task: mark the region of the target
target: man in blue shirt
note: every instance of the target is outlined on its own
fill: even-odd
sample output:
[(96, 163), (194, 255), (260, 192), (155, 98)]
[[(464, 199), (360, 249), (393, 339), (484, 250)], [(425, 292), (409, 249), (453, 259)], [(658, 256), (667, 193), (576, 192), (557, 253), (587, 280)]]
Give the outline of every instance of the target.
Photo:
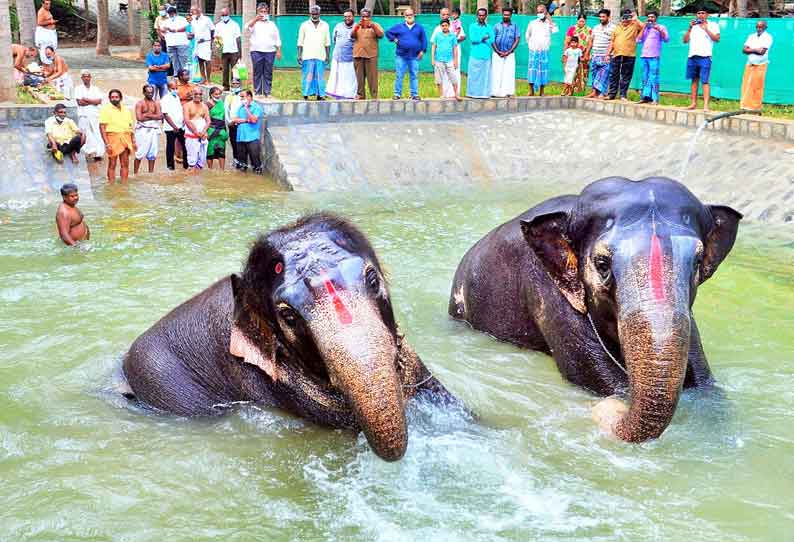
[(239, 159), (237, 166), (241, 171), (247, 170), (249, 159), (254, 173), (262, 174), (261, 161), (261, 149), (260, 140), (264, 114), (262, 107), (253, 100), (253, 93), (249, 90), (242, 90), (241, 95), (242, 103), (231, 123), (237, 126), (237, 144)]
[(494, 41), (492, 45), (493, 51), (491, 65), (491, 95), (495, 97), (512, 97), (515, 93), (515, 52), (520, 40), (520, 35), (517, 25), (511, 21), (513, 10), (509, 6), (502, 9), (503, 21), (494, 26)]
[(409, 8), (404, 13), (405, 22), (396, 25), (387, 30), (386, 36), (389, 41), (395, 42), (397, 46), (396, 50), (395, 67), (396, 75), (393, 99), (401, 99), (403, 82), (405, 71), (409, 72), (411, 100), (420, 100), (418, 84), (419, 63), (427, 49), (427, 38), (424, 28), (415, 21), (414, 11)]
[(154, 87), (154, 99), (158, 100), (168, 94), (167, 79), (167, 75), (170, 65), (170, 59), (168, 55), (162, 51), (160, 41), (155, 41), (152, 46), (152, 51), (146, 55), (146, 63), (149, 71), (148, 76), (147, 83)]

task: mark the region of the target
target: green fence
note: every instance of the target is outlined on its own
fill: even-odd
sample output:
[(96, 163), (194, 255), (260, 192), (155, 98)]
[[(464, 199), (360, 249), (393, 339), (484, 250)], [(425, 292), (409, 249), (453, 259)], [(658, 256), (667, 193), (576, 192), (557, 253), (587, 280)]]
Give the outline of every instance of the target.
[[(754, 32), (757, 19), (713, 18), (720, 25), (721, 41), (715, 44), (711, 80), (712, 96), (738, 100), (746, 56), (742, 52), (743, 43), (749, 34)], [(767, 74), (764, 101), (768, 103), (794, 103), (794, 19), (768, 19), (769, 31), (775, 40), (770, 52), (770, 64)], [(662, 49), (660, 83), (662, 91), (689, 92), (689, 81), (685, 79), (685, 71), (688, 47), (681, 39), (689, 25), (690, 18), (678, 17), (663, 17), (658, 21), (667, 27), (671, 39)], [(281, 33), (283, 58), (276, 63), (276, 67), (297, 67), (296, 46), (299, 26), (307, 18), (302, 16), (280, 16), (275, 19)], [(575, 17), (554, 17), (560, 31), (553, 35), (550, 54), (551, 62), (551, 80), (562, 81), (562, 46), (566, 29), (575, 23)], [(517, 78), (526, 78), (527, 51), (523, 33), (532, 17), (524, 15), (517, 15), (512, 18), (522, 31), (522, 41), (517, 50), (516, 69)], [(393, 70), (395, 45), (384, 38), (380, 45), (379, 68), (383, 70)], [(438, 21), (438, 15), (419, 15), (416, 20), (424, 26), (429, 36)], [(374, 20), (386, 29), (403, 21), (400, 17), (379, 16)], [(466, 41), (462, 45), (463, 60), (462, 67), (466, 70), (470, 42)], [(323, 18), (332, 28), (342, 20), (341, 16), (327, 16)], [(421, 62), (421, 69), (428, 72), (432, 70), (429, 53)], [(632, 83), (633, 89), (640, 86), (640, 69), (638, 64)], [(463, 15), (465, 30), (477, 19), (472, 15)], [(500, 16), (490, 15), (489, 25), (501, 20)], [(590, 26), (597, 24), (597, 19), (593, 16), (587, 20)]]

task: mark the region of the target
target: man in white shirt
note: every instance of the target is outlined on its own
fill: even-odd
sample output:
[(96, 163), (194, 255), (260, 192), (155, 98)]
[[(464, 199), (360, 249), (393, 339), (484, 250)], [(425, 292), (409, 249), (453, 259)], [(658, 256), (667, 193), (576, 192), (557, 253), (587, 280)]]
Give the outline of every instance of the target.
[(529, 49), (528, 67), (529, 96), (535, 96), (535, 85), (539, 86), (539, 95), (544, 96), (544, 87), (549, 83), (549, 50), (551, 42), (551, 34), (557, 33), (559, 29), (548, 13), (544, 4), (539, 4), (536, 9), (537, 18), (529, 23), (525, 35)]
[(690, 26), (683, 38), (683, 42), (689, 44), (689, 52), (686, 73), (686, 77), (691, 80), (691, 102), (687, 109), (694, 110), (697, 106), (698, 81), (702, 84), (704, 103), (704, 111), (709, 112), (710, 88), (710, 73), (712, 62), (713, 43), (720, 41), (720, 30), (718, 24), (707, 21), (708, 14), (705, 9), (701, 8), (696, 12), (696, 19), (690, 20)]
[(756, 24), (756, 32), (748, 36), (743, 47), (743, 51), (748, 57), (744, 72), (741, 93), (740, 108), (757, 111), (762, 109), (765, 78), (769, 60), (768, 52), (772, 45), (773, 38), (767, 31), (767, 22), (760, 19)]
[(229, 9), (224, 7), (220, 12), (220, 20), (215, 26), (215, 34), (222, 40), (222, 46), (223, 86), (224, 90), (228, 91), (230, 87), (231, 72), (239, 59), (239, 54), (241, 50), (241, 31), (239, 25), (235, 21), (230, 18)]
[(167, 52), (171, 60), (171, 65), (175, 74), (184, 68), (189, 69), (188, 56), (189, 43), (186, 30), (188, 25), (187, 20), (183, 17), (177, 15), (177, 10), (175, 6), (169, 6), (167, 9), (168, 19), (163, 23), (161, 23), (160, 28), (164, 35), (167, 47)]
[(175, 169), (174, 163), (175, 143), (178, 141), (181, 147), (183, 159), (183, 168), (187, 170), (188, 166), (186, 157), (183, 115), (183, 108), (182, 103), (177, 93), (177, 84), (175, 80), (171, 79), (168, 84), (169, 93), (160, 99), (160, 105), (163, 117), (163, 127), (166, 137), (166, 158), (167, 168), (172, 171)]
[(310, 19), (300, 25), (297, 46), (297, 60), (302, 69), (302, 93), (305, 101), (311, 95), (316, 95), (318, 100), (325, 100), (325, 89), (324, 70), (326, 62), (330, 60), (330, 30), (328, 24), (320, 19), (321, 6), (316, 5), (309, 7)]
[(105, 151), (105, 146), (99, 130), (99, 107), (102, 103), (103, 93), (99, 88), (91, 84), (92, 76), (88, 70), (81, 70), (81, 84), (74, 89), (74, 97), (77, 103), (78, 119), (78, 125), (81, 131), (85, 136), (85, 143), (82, 148), (83, 152), (86, 156), (93, 155), (95, 161), (101, 160)]
[(201, 83), (209, 83), (211, 74), (212, 42), (214, 36), (215, 26), (210, 18), (202, 14), (201, 8), (194, 5), (191, 9), (191, 27), (195, 42), (194, 53), (197, 59), (202, 77)]
[(276, 59), (281, 59), (281, 43), (279, 31), (275, 23), (270, 20), (268, 3), (260, 3), (257, 7), (257, 16), (246, 24), (246, 29), (250, 35), (250, 48), (254, 75), (253, 73), (254, 88), (257, 95), (263, 95), (268, 98), (271, 93), (273, 66)]

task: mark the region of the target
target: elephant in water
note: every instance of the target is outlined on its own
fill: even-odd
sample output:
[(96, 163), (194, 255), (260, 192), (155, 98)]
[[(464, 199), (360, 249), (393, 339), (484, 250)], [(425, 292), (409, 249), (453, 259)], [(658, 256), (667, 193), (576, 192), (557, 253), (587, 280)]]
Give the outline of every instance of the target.
[(626, 441), (639, 442), (660, 436), (672, 419), (682, 387), (712, 386), (713, 380), (691, 310), (698, 286), (712, 275), (733, 246), (742, 215), (727, 206), (703, 205), (685, 186), (669, 178), (653, 177), (637, 182), (615, 176), (592, 182), (579, 194), (551, 198), (491, 231), (467, 252), (455, 273), (448, 313), (501, 340), (551, 354), (564, 378), (599, 395), (628, 394), (628, 406), (613, 397), (598, 403), (592, 413), (602, 428)]
[(399, 332), (381, 267), (370, 243), (352, 223), (328, 214), (314, 214), (259, 238), (251, 249), (243, 274), (225, 277), (169, 313), (134, 341), (124, 358), (122, 368), (128, 387), (126, 395), (159, 410), (187, 416), (218, 414), (232, 402), (247, 401), (277, 407), (322, 425), (362, 430), (375, 453), (388, 462), (402, 458), (408, 445), (404, 401), (420, 393), (441, 404), (460, 404), (431, 374)]

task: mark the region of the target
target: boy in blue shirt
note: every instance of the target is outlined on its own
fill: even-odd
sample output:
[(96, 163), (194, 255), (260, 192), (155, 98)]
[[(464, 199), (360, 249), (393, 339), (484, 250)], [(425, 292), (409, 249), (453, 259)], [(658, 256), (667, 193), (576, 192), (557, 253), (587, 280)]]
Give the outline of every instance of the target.
[(459, 80), (457, 70), (459, 63), (459, 53), (458, 36), (450, 31), (450, 20), (442, 20), (440, 24), (441, 32), (436, 33), (432, 40), (431, 59), (434, 70), (435, 81), (439, 90), (439, 94), (443, 96), (443, 87), (446, 80), (452, 85), (456, 100), (461, 101), (462, 99), (459, 92)]
[(154, 99), (158, 100), (168, 94), (167, 79), (167, 75), (170, 65), (170, 59), (168, 55), (162, 51), (160, 41), (155, 41), (152, 46), (152, 51), (146, 55), (146, 63), (149, 71), (148, 74), (147, 83), (154, 87)]
[(264, 114), (262, 107), (253, 100), (253, 93), (249, 90), (243, 90), (240, 94), (242, 103), (231, 123), (237, 126), (237, 147), (239, 159), (237, 168), (242, 171), (247, 170), (249, 158), (254, 173), (262, 174), (261, 161), (261, 149), (260, 140)]

